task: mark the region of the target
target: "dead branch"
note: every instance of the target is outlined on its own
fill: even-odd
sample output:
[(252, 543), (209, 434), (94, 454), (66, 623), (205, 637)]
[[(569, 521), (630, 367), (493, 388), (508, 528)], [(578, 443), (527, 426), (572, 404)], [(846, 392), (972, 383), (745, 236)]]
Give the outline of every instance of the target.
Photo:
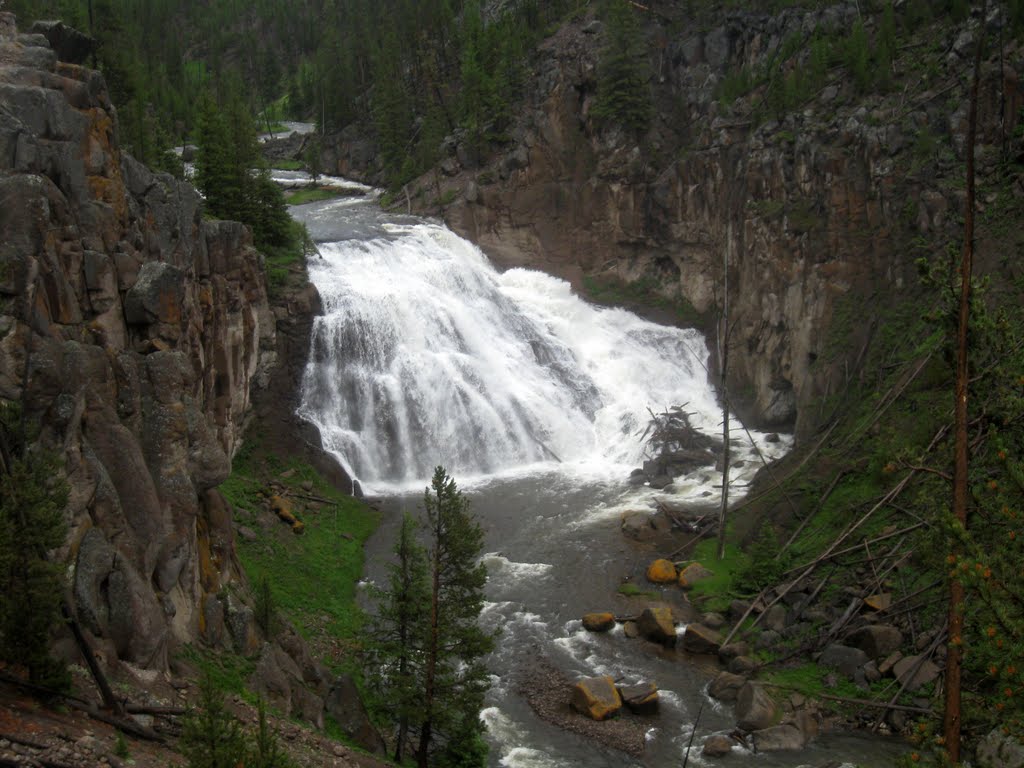
[[(816, 693), (810, 698), (818, 698), (865, 707), (873, 707), (925, 714), (935, 714), (930, 708), (893, 704), (872, 700), (852, 698), (820, 693)], [(804, 693), (798, 687), (776, 684), (762, 681), (761, 685), (778, 689)]]

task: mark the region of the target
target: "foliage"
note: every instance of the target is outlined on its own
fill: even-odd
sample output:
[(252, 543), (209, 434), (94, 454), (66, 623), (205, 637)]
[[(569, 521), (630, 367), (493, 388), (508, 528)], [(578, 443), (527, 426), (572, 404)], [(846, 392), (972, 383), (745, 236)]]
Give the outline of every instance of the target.
[(283, 486), (286, 494), (314, 495), (328, 501), (315, 510), (311, 505), (301, 511), (305, 528), (302, 536), (295, 536), (287, 526), (271, 529), (257, 541), (237, 540), (238, 553), (247, 574), (255, 584), (266, 578), (280, 617), (290, 620), (301, 633), (318, 647), (331, 646), (339, 650), (326, 659), (333, 666), (358, 671), (355, 654), (348, 651), (362, 643), (363, 616), (356, 599), (363, 568), (363, 544), (377, 526), (378, 514), (361, 502), (341, 492), (300, 458), (278, 454), (269, 435), (250, 429), (246, 443), (233, 459), (232, 473), (220, 489), (233, 506), (236, 522), (257, 527), (257, 511), (266, 508), (265, 490), (272, 479)]
[(124, 760), (130, 758), (130, 750), (122, 732), (119, 729), (116, 734), (114, 747), (113, 751), (115, 756)]
[(388, 568), (388, 588), (377, 593), (378, 609), (370, 630), (373, 640), (368, 653), (369, 664), (377, 671), (370, 681), (375, 693), (374, 708), (379, 716), (398, 726), (394, 758), (397, 763), (402, 761), (410, 723), (415, 723), (422, 707), (422, 699), (424, 630), (429, 623), (430, 589), (427, 570), (426, 551), (416, 540), (417, 523), (407, 512), (403, 519), (394, 551), (397, 561)]
[(606, 31), (598, 71), (597, 95), (593, 106), (593, 116), (602, 123), (619, 125), (636, 135), (643, 134), (651, 121), (652, 105), (649, 82), (651, 75), (645, 41), (633, 7), (625, 0), (609, 0), (605, 11)]
[(378, 695), (374, 708), (397, 728), (396, 761), (402, 758), (406, 735), (418, 733), (417, 757), (419, 766), (481, 766), (486, 764), (487, 748), (482, 738), (483, 726), (479, 717), (489, 680), (483, 659), (493, 648), (494, 636), (479, 627), (487, 569), (478, 561), (483, 545), (483, 532), (469, 510), (469, 503), (450, 476), (439, 466), (424, 496), (426, 548), (416, 540), (416, 523), (409, 515), (404, 518), (394, 552), (398, 561), (389, 568), (389, 587), (378, 594), (378, 614), (373, 625), (373, 644), (368, 655), (373, 671), (371, 683)]
[(441, 741), (442, 748), (439, 764), (484, 765), (479, 742), (483, 727), (479, 715), (490, 679), (482, 660), (493, 648), (495, 636), (482, 630), (478, 623), (484, 600), (483, 591), (487, 576), (485, 566), (477, 561), (483, 549), (483, 531), (469, 510), (469, 503), (450, 476), (439, 465), (424, 496), (431, 591), (430, 622), (424, 637), (424, 682), (418, 758), (421, 767), (427, 764), (427, 754), (432, 742)]
[(234, 96), (224, 104), (219, 104), (209, 92), (202, 99), (198, 121), (195, 182), (204, 195), (206, 211), (216, 217), (240, 221), (251, 225), (256, 246), (261, 249), (286, 247), (293, 242), (294, 232), (282, 191), (271, 179), (259, 152), (254, 125), (242, 101)]
[(63, 544), (66, 531), (64, 512), (69, 494), (58, 456), (34, 449), (20, 406), (3, 402), (0, 406), (0, 551), (0, 591), (5, 597), (0, 603), (0, 657), (11, 663), (25, 666), (33, 682), (59, 688), (68, 684), (63, 664), (51, 658), (49, 651), (50, 630), (58, 619), (65, 583), (62, 565), (49, 559), (48, 552)]
[(188, 768), (233, 768), (245, 762), (245, 742), (240, 725), (228, 709), (223, 691), (219, 688), (211, 675), (205, 672), (199, 680), (199, 699), (195, 707), (189, 708), (182, 720), (182, 733), (178, 746), (187, 761)]
[(262, 629), (266, 637), (271, 639), (276, 635), (278, 622), (277, 610), (269, 580), (264, 574), (257, 583), (255, 594), (254, 617), (258, 626)]
[(265, 703), (261, 697), (257, 702), (258, 717), (256, 731), (253, 735), (251, 747), (248, 751), (248, 760), (244, 763), (249, 768), (293, 768), (294, 763), (280, 747), (276, 735), (268, 723)]
[(780, 555), (780, 546), (775, 528), (769, 523), (763, 523), (747, 550), (749, 561), (736, 575), (735, 584), (738, 589), (753, 593), (758, 592), (765, 587), (778, 583), (787, 566), (787, 560)]
[(293, 768), (294, 763), (280, 747), (276, 735), (269, 725), (264, 700), (257, 699), (258, 718), (255, 733), (247, 733), (227, 706), (224, 690), (208, 670), (204, 670), (199, 682), (199, 699), (197, 705), (188, 709), (182, 720), (182, 731), (178, 747), (187, 760), (188, 768), (236, 768), (242, 765), (252, 768)]

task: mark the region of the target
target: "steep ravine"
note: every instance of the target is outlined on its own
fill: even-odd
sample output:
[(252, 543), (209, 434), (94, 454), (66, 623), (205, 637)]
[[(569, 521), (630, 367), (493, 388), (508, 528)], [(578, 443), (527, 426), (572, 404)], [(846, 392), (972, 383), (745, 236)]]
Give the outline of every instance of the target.
[[(825, 86), (779, 119), (757, 117), (766, 97), (764, 84), (752, 88), (727, 109), (715, 94), (721, 81), (741, 68), (804, 68), (811, 33), (844, 37), (860, 14), (855, 3), (843, 2), (816, 10), (788, 9), (773, 15), (738, 10), (690, 18), (669, 2), (644, 18), (653, 73), (651, 86), (657, 115), (649, 132), (638, 140), (612, 128), (599, 129), (592, 117), (603, 25), (591, 15), (566, 24), (543, 43), (532, 63), (527, 88), (507, 143), (479, 166), (454, 135), (443, 144), (451, 154), (432, 172), (407, 186), (415, 210), (441, 214), (451, 228), (478, 244), (500, 266), (528, 265), (568, 278), (581, 290), (623, 282), (650, 286), (652, 295), (685, 306), (689, 321), (712, 330), (721, 306), (723, 263), (728, 257), (733, 351), (729, 373), (733, 401), (743, 417), (760, 426), (795, 427), (799, 437), (811, 434), (828, 414), (821, 402), (842, 391), (872, 342), (879, 321), (919, 292), (915, 258), (937, 252), (958, 238), (958, 211), (962, 210), (962, 158), (967, 105), (966, 67), (980, 20), (973, 18), (960, 25), (943, 18), (914, 33), (894, 60), (892, 87), (859, 93), (844, 66), (831, 68)], [(1021, 61), (1019, 46), (1008, 37), (1001, 56), (993, 52), (982, 73), (979, 172), (986, 179), (997, 169), (999, 145), (1014, 132), (1024, 98), (1017, 75)], [(373, 156), (352, 130), (341, 135), (330, 159), (346, 170), (363, 169)], [(792, 39), (804, 42), (781, 63), (774, 57)], [(987, 20), (992, 36), (1004, 22), (997, 13)], [(864, 16), (869, 36), (877, 34), (878, 18)]]
[[(67, 542), (54, 556), (68, 565), (70, 604), (108, 675), (127, 684), (167, 685), (194, 671), (178, 654), (187, 645), (234, 652), (252, 659), (256, 674), (248, 682), (282, 712), (321, 726), (334, 679), (293, 630), (285, 626), (270, 643), (254, 619), (247, 579), (236, 553), (234, 510), (217, 488), (228, 476), (245, 424), (255, 414), (294, 451), (304, 444), (287, 415), (307, 353), (310, 322), (320, 302), (301, 265), (269, 300), (261, 256), (243, 224), (205, 219), (196, 189), (166, 174), (154, 174), (119, 149), (117, 114), (100, 73), (59, 60), (42, 35), (18, 33), (12, 14), (2, 13), (0, 23), (0, 399), (21, 402), (30, 424), (39, 425), (38, 448), (61, 455), (70, 489)], [(56, 643), (60, 656), (81, 665), (80, 652), (68, 633)], [(179, 695), (172, 688), (154, 695)]]

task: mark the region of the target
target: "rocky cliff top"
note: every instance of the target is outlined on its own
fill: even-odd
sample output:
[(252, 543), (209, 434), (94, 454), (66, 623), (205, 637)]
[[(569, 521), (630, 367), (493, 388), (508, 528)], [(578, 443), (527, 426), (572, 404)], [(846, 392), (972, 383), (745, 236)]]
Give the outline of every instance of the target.
[(0, 30), (0, 398), (22, 401), (29, 417), (41, 426), (41, 444), (63, 456), (72, 495), (67, 513), (70, 533), (62, 556), (70, 562), (74, 608), (106, 655), (147, 669), (166, 669), (169, 650), (204, 633), (203, 609), (223, 586), (241, 577), (233, 552), (229, 514), (215, 489), (226, 477), (250, 398), (250, 386), (275, 336), (260, 260), (246, 228), (235, 222), (203, 221), (198, 193), (189, 185), (163, 174), (154, 174), (119, 149), (117, 116), (100, 73), (59, 60), (43, 35), (18, 33), (11, 14), (1, 15)]

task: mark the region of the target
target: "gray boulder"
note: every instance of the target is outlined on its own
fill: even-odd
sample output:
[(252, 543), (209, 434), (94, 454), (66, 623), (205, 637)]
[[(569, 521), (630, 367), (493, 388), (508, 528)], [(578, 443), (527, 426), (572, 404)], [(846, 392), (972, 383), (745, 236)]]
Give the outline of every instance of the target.
[(717, 654), (721, 646), (721, 634), (701, 624), (691, 624), (686, 627), (682, 642), (683, 650), (696, 654)]
[(341, 730), (359, 746), (375, 754), (384, 755), (386, 750), (384, 741), (371, 722), (353, 679), (347, 675), (341, 675), (333, 684), (324, 702), (325, 713), (340, 725)]
[(735, 742), (733, 738), (726, 734), (711, 734), (704, 742), (702, 752), (702, 756), (709, 757), (722, 757), (729, 754)]
[(666, 605), (655, 605), (647, 608), (643, 611), (637, 621), (637, 625), (641, 635), (651, 641), (670, 647), (674, 647), (676, 640), (676, 635), (671, 608)]
[(736, 701), (740, 690), (748, 683), (745, 677), (729, 672), (721, 672), (710, 684), (708, 690), (708, 695), (718, 700), (728, 702)]
[(774, 701), (764, 690), (761, 686), (754, 683), (747, 682), (740, 690), (737, 696), (735, 711), (738, 728), (747, 731), (755, 731), (770, 727), (775, 721), (777, 714), (777, 709)]
[(888, 625), (868, 625), (855, 632), (850, 638), (851, 644), (865, 652), (869, 658), (874, 659), (885, 656), (902, 647), (903, 639), (902, 633), (896, 628)]
[(1024, 768), (1024, 746), (1017, 740), (1010, 736), (1004, 735), (1001, 728), (997, 727), (987, 734), (979, 743), (976, 749), (976, 763), (979, 768)]
[(806, 743), (803, 732), (797, 726), (791, 723), (786, 723), (753, 732), (753, 739), (755, 752), (764, 752), (802, 749)]
[(851, 680), (855, 677), (857, 671), (870, 660), (863, 650), (839, 644), (831, 644), (820, 655), (818, 662), (821, 666), (835, 669)]

